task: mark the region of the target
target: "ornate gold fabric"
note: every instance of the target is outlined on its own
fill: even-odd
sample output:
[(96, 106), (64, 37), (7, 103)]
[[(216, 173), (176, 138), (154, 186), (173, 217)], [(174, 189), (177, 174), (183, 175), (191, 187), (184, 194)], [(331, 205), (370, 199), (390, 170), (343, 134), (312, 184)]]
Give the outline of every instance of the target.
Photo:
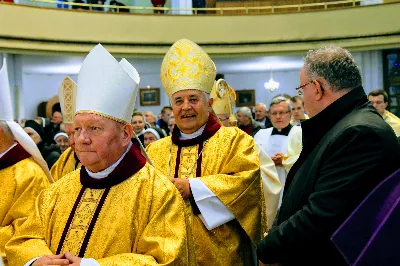
[[(68, 149), (64, 151), (56, 162), (52, 167), (50, 171), (51, 174), (54, 180), (56, 181), (67, 174), (75, 170), (76, 161), (74, 155), (74, 151), (73, 151), (70, 146)], [(77, 168), (78, 169), (81, 167), (81, 163), (78, 163)]]
[(233, 115), (233, 109), (235, 106), (236, 95), (233, 89), (222, 79), (219, 79), (215, 84), (211, 92), (210, 97), (214, 99), (213, 102), (212, 107), (216, 114), (226, 114)]
[[(184, 204), (179, 194), (170, 181), (160, 174), (147, 163), (140, 171), (123, 182), (112, 187), (106, 197), (90, 237), (84, 256), (88, 258), (94, 258), (101, 265), (188, 265), (187, 256), (187, 242), (185, 226)], [(36, 212), (24, 223), (16, 223), (16, 234), (6, 247), (10, 265), (20, 266), (38, 256), (55, 253), (72, 209), (76, 199), (82, 188), (79, 171), (74, 171), (63, 178), (41, 193), (36, 203)], [(94, 189), (86, 188), (81, 202), (91, 202), (91, 208), (77, 208), (72, 225), (75, 228), (87, 223), (93, 215), (93, 207), (97, 204), (99, 196), (105, 189)], [(67, 234), (63, 250), (72, 249), (74, 253), (79, 243), (87, 232), (80, 231), (77, 238), (74, 234)]]
[(391, 126), (395, 133), (398, 138), (400, 135), (400, 119), (396, 116), (390, 112), (386, 110), (383, 116), (383, 119)]
[(214, 63), (206, 52), (199, 46), (195, 43), (187, 39), (181, 39), (173, 44), (165, 56), (161, 66), (161, 81), (165, 90), (169, 97), (178, 91), (192, 89), (203, 91), (209, 94), (214, 84), (216, 73), (216, 68)]
[(66, 77), (63, 81), (59, 89), (58, 94), (61, 108), (63, 116), (63, 123), (73, 123), (73, 119), (75, 115), (76, 103), (76, 96), (77, 84), (71, 79), (72, 78)]
[(5, 260), (7, 255), (4, 252), (5, 244), (10, 240), (14, 233), (14, 229), (13, 222), (18, 222), (22, 223), (33, 212), (36, 198), (43, 189), (47, 188), (50, 184), (46, 175), (42, 169), (32, 158), (28, 158), (17, 163), (7, 168), (0, 170), (0, 178), (1, 182), (0, 191), (0, 248), (1, 254)]
[[(266, 209), (262, 207), (264, 199), (261, 186), (259, 161), (255, 146), (254, 140), (240, 129), (231, 127), (221, 127), (215, 135), (211, 137), (205, 146), (202, 155), (201, 179), (206, 185), (225, 205), (237, 219), (208, 231), (198, 216), (194, 214), (188, 199), (186, 202), (186, 209), (190, 249), (195, 249), (195, 258), (197, 265), (248, 265), (251, 245), (259, 242), (266, 227), (263, 221)], [(155, 165), (163, 174), (168, 175), (168, 158), (170, 153), (171, 137), (166, 137), (148, 146), (148, 153)], [(190, 171), (192, 179), (196, 174), (196, 169), (189, 171), (196, 162), (198, 145), (181, 148), (179, 172), (179, 178), (185, 178)], [(172, 144), (171, 177), (175, 174), (178, 146)]]

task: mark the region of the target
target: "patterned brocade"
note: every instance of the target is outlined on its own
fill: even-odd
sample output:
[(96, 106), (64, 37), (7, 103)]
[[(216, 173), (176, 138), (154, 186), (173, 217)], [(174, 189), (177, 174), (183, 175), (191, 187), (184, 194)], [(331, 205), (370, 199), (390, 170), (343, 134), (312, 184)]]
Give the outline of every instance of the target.
[[(16, 236), (6, 245), (6, 250), (9, 257), (10, 266), (16, 265), (20, 266), (35, 257), (47, 254), (55, 254), (65, 228), (69, 229), (62, 246), (62, 252), (69, 250), (77, 256), (80, 248), (86, 258), (95, 258), (100, 265), (188, 265), (187, 256), (187, 242), (185, 226), (184, 203), (170, 181), (161, 175), (147, 163), (142, 169), (126, 180), (110, 188), (100, 189), (82, 188), (80, 181), (80, 171), (76, 170), (55, 183), (40, 195), (36, 204), (36, 214), (32, 216), (24, 223), (16, 226)], [(67, 222), (81, 190), (83, 193), (69, 227)], [(93, 218), (95, 222), (92, 230), (86, 230)], [(82, 243), (89, 232), (91, 234), (86, 245)], [(106, 195), (103, 205), (101, 203), (102, 195)], [(93, 213), (100, 207), (98, 217)]]
[[(203, 149), (201, 164), (201, 179), (234, 215), (236, 219), (209, 231), (204, 225), (198, 216), (194, 214), (188, 199), (186, 203), (186, 208), (190, 249), (194, 246), (197, 265), (249, 265), (252, 241), (255, 245), (261, 238), (266, 225), (262, 221), (265, 210), (262, 206), (263, 196), (260, 178), (259, 161), (254, 142), (252, 138), (237, 128), (222, 127), (209, 140)], [(191, 169), (196, 162), (198, 151), (198, 145), (181, 148), (179, 168), (176, 167), (178, 146), (173, 143), (171, 161), (171, 177), (175, 177), (175, 170), (179, 169), (178, 178), (185, 178), (190, 171), (190, 177), (196, 177), (196, 166), (192, 171)], [(149, 145), (148, 150), (149, 155), (155, 164), (157, 169), (161, 170), (163, 174), (168, 175), (168, 158), (170, 154), (171, 137), (167, 137)]]
[[(68, 149), (64, 151), (56, 162), (52, 167), (50, 171), (51, 174), (54, 180), (56, 181), (67, 174), (74, 171), (75, 170), (76, 162), (74, 155), (75, 155), (74, 151), (70, 148), (68, 148)], [(77, 168), (78, 170), (81, 166), (81, 163), (78, 163)]]
[(0, 170), (0, 178), (1, 182), (0, 191), (0, 247), (1, 255), (5, 260), (6, 258), (4, 251), (5, 244), (10, 240), (14, 233), (14, 226), (11, 224), (16, 220), (23, 222), (33, 212), (37, 195), (44, 189), (50, 185), (46, 175), (42, 169), (32, 158), (27, 158), (7, 168)]

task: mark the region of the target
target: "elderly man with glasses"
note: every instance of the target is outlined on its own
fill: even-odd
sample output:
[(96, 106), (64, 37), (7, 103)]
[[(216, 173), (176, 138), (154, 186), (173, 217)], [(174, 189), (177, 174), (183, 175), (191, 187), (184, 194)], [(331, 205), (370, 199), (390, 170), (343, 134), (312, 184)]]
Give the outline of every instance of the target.
[[(301, 151), (302, 147), (301, 138), (302, 138), (301, 131), (301, 127), (290, 125), (291, 115), (291, 106), (290, 101), (280, 95), (272, 100), (269, 107), (272, 127), (259, 130), (254, 137), (255, 142), (270, 156), (274, 163), (277, 170), (280, 182), (284, 188), (287, 175), (290, 169), (297, 159)], [(280, 200), (278, 205), (279, 207), (283, 194), (283, 190), (281, 190)]]
[(400, 146), (392, 129), (369, 103), (362, 85), (361, 73), (352, 55), (345, 49), (335, 46), (329, 46), (308, 52), (303, 67), (300, 72), (300, 87), (296, 90), (304, 96), (304, 102), (310, 118), (302, 123), (302, 150), (300, 156), (289, 172), (285, 185), (283, 201), (273, 225), (268, 234), (258, 245), (257, 252), (259, 260), (263, 263), (279, 263), (283, 265), (309, 265), (340, 266), (348, 265), (333, 244), (330, 238), (336, 230), (377, 184), (400, 167)]

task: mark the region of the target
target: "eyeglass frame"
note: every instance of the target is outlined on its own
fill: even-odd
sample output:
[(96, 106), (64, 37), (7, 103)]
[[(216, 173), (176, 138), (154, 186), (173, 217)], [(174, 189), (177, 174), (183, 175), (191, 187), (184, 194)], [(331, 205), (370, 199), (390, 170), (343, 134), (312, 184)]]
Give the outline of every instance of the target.
[(287, 115), (285, 114), (291, 113), (291, 111), (287, 111), (285, 112), (271, 113), (270, 112), (270, 116), (272, 116), (276, 117), (277, 115), (282, 116)]
[(295, 89), (298, 94), (299, 96), (300, 94), (300, 96), (304, 94), (304, 90), (303, 88), (310, 84), (315, 83), (313, 82), (317, 82), (319, 85), (321, 89), (321, 91), (324, 91), (324, 89), (321, 85), (321, 83), (316, 80), (311, 80), (313, 81), (309, 81), (309, 82), (302, 85), (296, 88)]

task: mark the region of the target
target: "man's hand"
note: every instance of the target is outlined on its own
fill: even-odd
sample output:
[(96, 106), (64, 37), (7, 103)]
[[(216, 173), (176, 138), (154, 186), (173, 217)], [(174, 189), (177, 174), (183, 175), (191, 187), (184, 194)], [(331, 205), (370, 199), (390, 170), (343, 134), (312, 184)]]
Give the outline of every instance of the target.
[(68, 252), (66, 252), (65, 255), (65, 257), (69, 260), (70, 264), (68, 265), (75, 266), (80, 266), (80, 265), (82, 258), (76, 256)]
[(175, 186), (178, 190), (184, 200), (188, 198), (190, 195), (190, 184), (188, 179), (186, 178), (170, 178), (170, 180)]
[(282, 160), (284, 156), (284, 154), (282, 153), (277, 153), (271, 158), (276, 166), (281, 166), (282, 164)]
[(61, 254), (59, 255), (51, 255), (43, 256), (37, 259), (32, 265), (33, 266), (38, 266), (57, 265), (69, 265), (70, 263), (70, 261), (63, 255), (65, 254)]

